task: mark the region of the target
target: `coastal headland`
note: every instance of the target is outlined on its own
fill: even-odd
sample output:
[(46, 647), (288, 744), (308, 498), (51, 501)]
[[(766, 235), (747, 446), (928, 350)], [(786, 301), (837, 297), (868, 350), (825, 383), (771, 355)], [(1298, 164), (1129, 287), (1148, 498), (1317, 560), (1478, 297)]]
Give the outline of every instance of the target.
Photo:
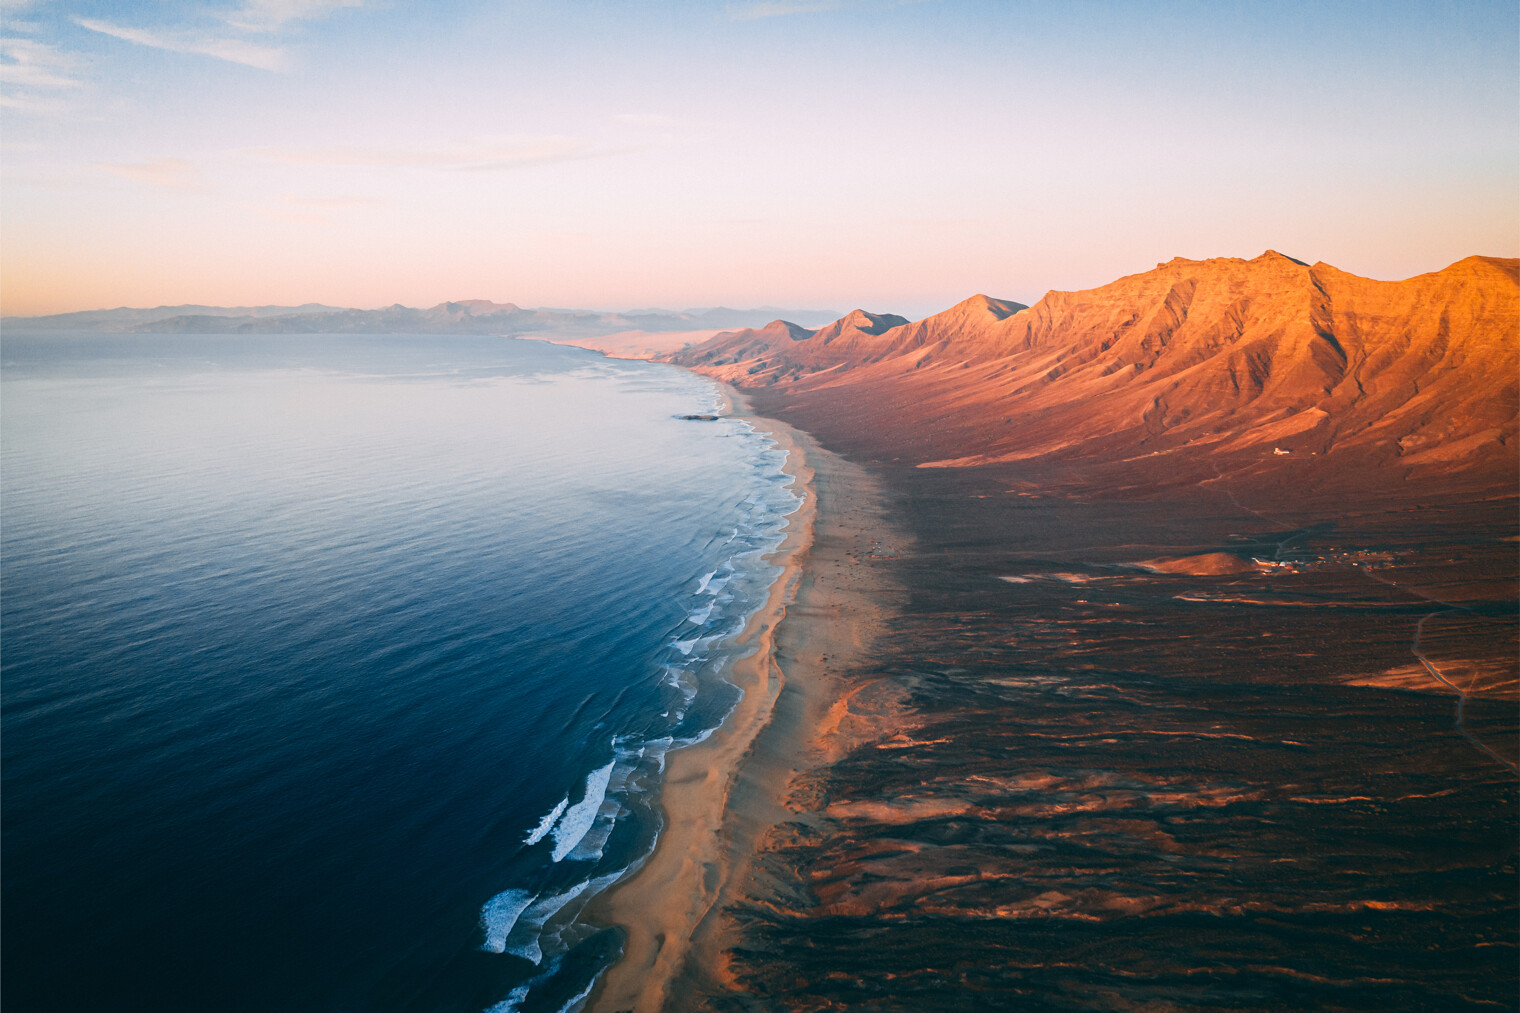
[(819, 331), (780, 326), (716, 336), (671, 358), (741, 387), (757, 415), (782, 421), (814, 473), (810, 538), (768, 604), (768, 673), (721, 743), (676, 754), (664, 800), (669, 826), (652, 859), (597, 910), (628, 930), (627, 956), (606, 978), (594, 1008), (652, 1010), (1291, 1008), (1506, 1008), (1520, 985), (1517, 967), (1516, 375), (1520, 375), (1515, 262), (1474, 259), (1407, 283), (1369, 282), (1271, 254), (1253, 261), (1176, 261), (1094, 293), (1054, 293), (1032, 308), (981, 297), (917, 324), (863, 311)]

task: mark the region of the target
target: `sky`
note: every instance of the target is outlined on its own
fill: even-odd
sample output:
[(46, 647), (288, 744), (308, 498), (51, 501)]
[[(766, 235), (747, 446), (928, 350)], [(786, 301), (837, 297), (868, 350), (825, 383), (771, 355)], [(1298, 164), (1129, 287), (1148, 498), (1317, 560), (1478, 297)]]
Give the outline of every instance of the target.
[(0, 314), (18, 316), (120, 306), (322, 304), (362, 307), (480, 298), (523, 305), (606, 309), (771, 306), (930, 314), (978, 292), (1031, 304), (1047, 291), (1092, 288), (1175, 257), (1254, 256), (1269, 248), (1380, 280), (1412, 277), (1474, 254), (1520, 256), (1520, 6), (1504, 2), (902, 2), (898, 0), (736, 0), (732, 2), (410, 2), (406, 0), (242, 0), (153, 3), (0, 0)]

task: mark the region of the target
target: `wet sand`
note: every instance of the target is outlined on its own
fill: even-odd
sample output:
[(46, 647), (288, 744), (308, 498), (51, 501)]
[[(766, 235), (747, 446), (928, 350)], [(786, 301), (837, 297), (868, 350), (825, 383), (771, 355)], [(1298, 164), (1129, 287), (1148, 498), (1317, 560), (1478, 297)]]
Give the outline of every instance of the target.
[(661, 792), (664, 825), (656, 849), (636, 873), (598, 898), (586, 913), (589, 921), (621, 927), (626, 937), (623, 957), (604, 975), (588, 1009), (611, 1011), (681, 1008), (705, 990), (726, 988), (726, 951), (734, 942), (729, 920), (712, 916), (741, 893), (758, 836), (784, 817), (790, 782), (808, 758), (808, 739), (833, 700), (828, 674), (868, 645), (882, 618), (887, 583), (872, 573), (871, 554), (884, 555), (885, 518), (871, 482), (860, 469), (821, 449), (811, 438), (776, 420), (754, 416), (742, 395), (730, 390), (731, 414), (750, 420), (788, 452), (787, 473), (796, 476), (805, 503), (791, 517), (785, 540), (773, 560), (784, 567), (766, 602), (739, 638), (754, 651), (734, 664), (727, 676), (745, 695), (723, 726), (703, 743), (670, 754)]

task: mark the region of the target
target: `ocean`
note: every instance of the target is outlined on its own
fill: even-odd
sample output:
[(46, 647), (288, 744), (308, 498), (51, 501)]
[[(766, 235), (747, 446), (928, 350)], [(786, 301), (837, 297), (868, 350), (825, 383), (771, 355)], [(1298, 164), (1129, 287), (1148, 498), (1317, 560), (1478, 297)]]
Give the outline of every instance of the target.
[(3, 997), (6, 1010), (540, 1011), (574, 1009), (621, 945), (618, 931), (582, 920), (583, 905), (647, 854), (660, 828), (656, 795), (666, 752), (709, 734), (738, 698), (722, 677), (728, 638), (762, 602), (779, 569), (767, 562), (799, 501), (777, 445), (742, 420), (688, 421), (677, 416), (717, 412), (722, 394), (710, 381), (665, 365), (612, 360), (576, 348), (490, 337), (25, 334), (7, 330), (0, 346), (0, 702), (3, 712)]

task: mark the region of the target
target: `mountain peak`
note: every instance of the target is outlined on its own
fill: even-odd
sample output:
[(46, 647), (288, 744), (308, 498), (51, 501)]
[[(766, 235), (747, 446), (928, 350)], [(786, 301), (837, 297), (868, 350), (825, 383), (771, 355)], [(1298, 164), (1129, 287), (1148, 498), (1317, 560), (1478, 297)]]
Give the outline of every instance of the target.
[(757, 329), (756, 333), (772, 337), (784, 337), (794, 341), (801, 341), (813, 335), (813, 331), (791, 322), (781, 319), (775, 319), (761, 328)]
[(1268, 249), (1254, 260), (1253, 263), (1287, 262), (1302, 267), (1309, 267), (1307, 263), (1287, 255), (1283, 254), (1271, 249)]
[(1249, 260), (1237, 257), (1212, 257), (1200, 259), (1193, 259), (1179, 256), (1156, 264), (1156, 269), (1200, 267), (1206, 266), (1218, 269), (1225, 269), (1229, 266), (1250, 265), (1266, 266), (1277, 265), (1282, 266), (1293, 265), (1306, 268), (1311, 266), (1305, 262), (1272, 249), (1267, 249), (1261, 254)]
[(944, 312), (964, 316), (984, 316), (989, 315), (996, 320), (1002, 320), (1028, 307), (1022, 304), (1008, 300), (1000, 299), (978, 293), (963, 300)]
[(1441, 273), (1449, 273), (1475, 275), (1497, 273), (1508, 278), (1513, 283), (1520, 283), (1520, 259), (1473, 255), (1456, 262), (1444, 269)]
[(899, 326), (908, 322), (906, 318), (893, 314), (876, 314), (857, 308), (835, 323), (855, 328), (870, 334), (879, 334), (893, 327)]

